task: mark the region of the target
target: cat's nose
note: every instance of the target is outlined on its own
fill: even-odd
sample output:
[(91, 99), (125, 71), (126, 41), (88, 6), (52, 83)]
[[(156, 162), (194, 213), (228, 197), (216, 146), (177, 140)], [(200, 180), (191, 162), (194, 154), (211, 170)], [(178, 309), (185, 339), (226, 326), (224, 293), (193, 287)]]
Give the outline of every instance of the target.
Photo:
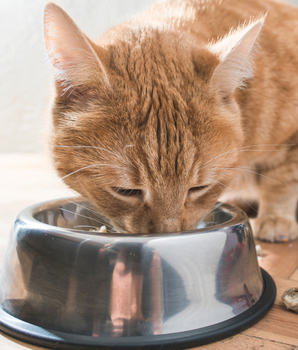
[(161, 232), (167, 232), (165, 233), (172, 232), (176, 232), (181, 231), (181, 225), (182, 227), (180, 220), (177, 218), (167, 218), (162, 220), (162, 227)]

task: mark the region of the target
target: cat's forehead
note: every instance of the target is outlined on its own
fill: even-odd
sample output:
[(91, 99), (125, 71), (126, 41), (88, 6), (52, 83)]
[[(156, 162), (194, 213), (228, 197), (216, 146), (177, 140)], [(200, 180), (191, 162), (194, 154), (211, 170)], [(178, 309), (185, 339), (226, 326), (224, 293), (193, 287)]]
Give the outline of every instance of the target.
[(111, 69), (128, 81), (141, 84), (148, 79), (156, 81), (160, 79), (167, 79), (177, 84), (182, 81), (181, 78), (186, 79), (190, 79), (193, 72), (192, 51), (191, 44), (188, 39), (177, 37), (177, 33), (173, 33), (170, 29), (166, 30), (143, 25), (143, 26), (125, 28), (124, 37), (117, 37), (110, 45), (106, 45), (109, 52), (109, 62)]
[[(161, 188), (171, 181), (175, 181), (177, 185), (189, 182), (191, 178), (197, 177), (199, 166), (205, 161), (203, 151), (204, 147), (199, 146), (204, 137), (198, 137), (197, 133), (194, 133), (192, 123), (190, 120), (193, 116), (189, 114), (191, 111), (179, 97), (174, 103), (169, 101), (162, 95), (158, 96), (153, 93), (152, 96), (147, 96), (147, 104), (142, 105), (144, 110), (139, 110), (135, 116), (127, 115), (128, 120), (126, 136), (127, 144), (131, 145), (127, 150), (127, 154), (136, 165), (141, 183), (145, 182), (159, 184)], [(203, 130), (198, 120), (195, 128)]]

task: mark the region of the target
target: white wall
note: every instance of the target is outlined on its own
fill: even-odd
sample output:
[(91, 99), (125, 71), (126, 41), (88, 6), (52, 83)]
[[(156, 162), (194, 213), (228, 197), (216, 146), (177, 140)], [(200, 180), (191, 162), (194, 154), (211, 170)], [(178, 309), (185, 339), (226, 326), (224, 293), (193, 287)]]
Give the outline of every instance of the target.
[[(44, 148), (44, 136), (45, 122), (50, 99), (51, 72), (44, 45), (42, 24), (43, 20), (43, 9), (46, 2), (42, 0), (0, 0), (0, 152), (41, 152)], [(155, 0), (56, 0), (56, 3), (63, 7), (74, 19), (86, 34), (95, 39), (108, 28), (113, 25), (117, 24), (148, 7), (152, 4)], [(292, 0), (291, 2), (298, 4), (298, 0)]]
[[(44, 149), (44, 133), (46, 117), (50, 100), (51, 80), (51, 69), (46, 53), (43, 38), (43, 11), (46, 0), (0, 0), (0, 152), (38, 152)], [(91, 39), (95, 39), (108, 28), (123, 21), (140, 12), (151, 5), (155, 0), (56, 0), (55, 2), (65, 9), (81, 28)]]

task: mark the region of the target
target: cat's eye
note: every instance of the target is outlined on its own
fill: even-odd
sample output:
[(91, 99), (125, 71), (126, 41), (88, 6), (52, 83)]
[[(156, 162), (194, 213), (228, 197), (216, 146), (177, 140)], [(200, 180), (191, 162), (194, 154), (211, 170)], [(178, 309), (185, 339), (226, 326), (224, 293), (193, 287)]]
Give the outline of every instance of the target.
[(127, 197), (136, 197), (140, 199), (140, 201), (143, 197), (142, 190), (138, 189), (127, 189), (115, 187), (113, 187), (113, 191), (119, 195)]
[(189, 190), (190, 192), (201, 191), (204, 189), (205, 189), (210, 185), (205, 185), (203, 186), (199, 186), (190, 188)]
[(188, 196), (192, 194), (198, 193), (204, 190), (210, 186), (208, 185), (202, 185), (204, 186), (199, 186), (190, 188), (188, 191)]

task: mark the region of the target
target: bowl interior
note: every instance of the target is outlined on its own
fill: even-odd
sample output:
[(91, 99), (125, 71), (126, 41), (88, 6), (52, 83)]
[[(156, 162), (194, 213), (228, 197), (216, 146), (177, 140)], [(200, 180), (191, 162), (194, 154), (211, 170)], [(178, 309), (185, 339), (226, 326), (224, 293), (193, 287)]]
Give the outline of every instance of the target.
[[(48, 225), (76, 230), (84, 231), (90, 233), (94, 232), (102, 226), (106, 225), (108, 232), (113, 233), (113, 228), (110, 224), (107, 218), (97, 211), (90, 203), (83, 201), (74, 202), (69, 200), (43, 205), (38, 212), (33, 213), (33, 218), (36, 220)], [(218, 207), (202, 220), (198, 223), (196, 229), (202, 229), (220, 225), (221, 226), (226, 225), (235, 216), (235, 212), (229, 206), (229, 210), (224, 206), (215, 207)]]

